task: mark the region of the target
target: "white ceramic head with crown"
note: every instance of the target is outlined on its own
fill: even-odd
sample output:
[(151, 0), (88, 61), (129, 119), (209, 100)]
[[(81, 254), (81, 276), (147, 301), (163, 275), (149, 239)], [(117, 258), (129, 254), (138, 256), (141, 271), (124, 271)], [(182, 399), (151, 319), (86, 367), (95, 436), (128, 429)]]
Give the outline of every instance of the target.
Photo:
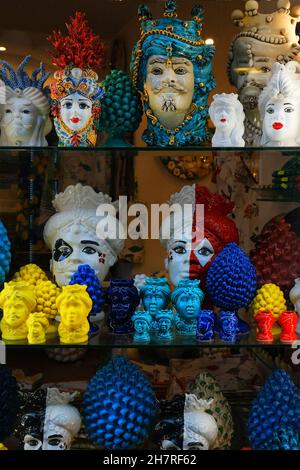
[[(97, 209), (102, 205), (107, 205), (113, 209), (116, 205), (107, 194), (95, 192), (92, 187), (79, 184), (65, 188), (64, 192), (57, 194), (52, 204), (57, 212), (47, 221), (44, 231), (44, 239), (52, 254), (50, 267), (56, 282), (60, 286), (69, 284), (71, 277), (77, 270), (79, 265), (88, 264), (95, 272), (100, 282), (104, 280), (110, 268), (115, 264), (124, 244), (122, 225), (113, 213), (106, 216), (97, 215)], [(111, 227), (116, 227), (115, 233), (104, 233), (104, 225)]]
[[(299, 38), (296, 32), (296, 26), (300, 13), (300, 6), (291, 7), (290, 0), (277, 0), (275, 8), (272, 12), (270, 2), (259, 2), (255, 0), (246, 0), (245, 5), (245, 10), (233, 10), (232, 15), (233, 22), (240, 30), (233, 40), (230, 48), (228, 62), (228, 74), (231, 84), (237, 88), (240, 101), (243, 105), (246, 117), (245, 124), (245, 137), (246, 145), (259, 145), (261, 133), (261, 123), (258, 110), (258, 99), (262, 89), (269, 81), (273, 63), (277, 62), (285, 64), (292, 60), (300, 62), (300, 51)], [(261, 5), (268, 5), (269, 12), (260, 13)]]
[(212, 139), (212, 147), (244, 147), (245, 143), (243, 138), (244, 130), (244, 121), (245, 117), (242, 105), (238, 99), (238, 95), (233, 93), (228, 94), (224, 93), (213, 95), (213, 100), (209, 108), (209, 115), (215, 127), (215, 133)]

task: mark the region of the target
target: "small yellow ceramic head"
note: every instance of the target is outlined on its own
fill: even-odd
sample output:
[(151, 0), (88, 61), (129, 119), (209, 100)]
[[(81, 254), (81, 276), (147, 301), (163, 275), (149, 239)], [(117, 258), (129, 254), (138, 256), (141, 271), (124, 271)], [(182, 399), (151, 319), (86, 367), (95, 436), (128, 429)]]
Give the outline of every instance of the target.
[(22, 267), (21, 267), (19, 271), (15, 274), (13, 280), (16, 281), (23, 281), (28, 284), (32, 286), (36, 286), (39, 282), (48, 280), (47, 276), (43, 270), (38, 266), (35, 264), (28, 264)]
[(8, 450), (6, 446), (2, 443), (0, 443), (0, 451)]
[(256, 295), (252, 303), (251, 308), (252, 312), (254, 316), (261, 310), (267, 310), (272, 312), (276, 319), (281, 313), (287, 309), (286, 303), (283, 292), (281, 290), (277, 285), (269, 283), (264, 285), (258, 290)]
[(30, 314), (26, 322), (28, 330), (28, 344), (41, 344), (46, 342), (46, 333), (49, 326), (49, 322), (45, 313), (35, 312)]

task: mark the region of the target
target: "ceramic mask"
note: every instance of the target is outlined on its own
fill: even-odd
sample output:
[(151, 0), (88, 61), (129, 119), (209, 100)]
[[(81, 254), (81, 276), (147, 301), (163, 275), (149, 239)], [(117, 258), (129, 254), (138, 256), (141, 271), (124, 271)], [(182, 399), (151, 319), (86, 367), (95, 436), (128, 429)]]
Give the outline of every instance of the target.
[[(176, 288), (181, 280), (196, 279), (201, 280), (201, 286), (205, 287), (205, 280), (208, 269), (216, 255), (221, 251), (228, 242), (238, 240), (238, 233), (234, 223), (226, 215), (233, 209), (234, 205), (226, 200), (221, 196), (209, 192), (207, 189), (197, 184), (196, 185), (184, 186), (180, 192), (172, 195), (169, 201), (169, 206), (178, 204), (182, 207), (191, 207), (193, 210), (183, 210), (183, 218), (178, 223), (174, 223), (175, 218), (172, 218), (172, 214), (164, 219), (161, 227), (160, 238), (161, 242), (167, 250), (168, 256), (165, 260), (165, 269), (168, 271), (171, 282)], [(197, 207), (201, 207), (205, 210), (199, 213), (199, 219), (197, 222)]]
[(87, 125), (92, 116), (92, 101), (77, 92), (67, 96), (61, 100), (61, 119), (72, 131), (77, 132), (79, 131)]
[(245, 138), (247, 145), (259, 145), (261, 134), (261, 122), (258, 107), (258, 100), (261, 92), (270, 79), (272, 65), (276, 62), (284, 64), (292, 60), (300, 61), (300, 48), (296, 31), (298, 12), (291, 16), (289, 7), (291, 3), (278, 0), (276, 10), (265, 14), (258, 11), (263, 2), (251, 1), (246, 1), (244, 14), (241, 10), (235, 10), (232, 14), (232, 19), (235, 25), (240, 28), (240, 32), (235, 36), (230, 48), (228, 64), (228, 74), (231, 84), (237, 88), (240, 101), (243, 105), (246, 117), (245, 126)]
[[(64, 192), (57, 195), (52, 203), (57, 211), (47, 222), (44, 231), (44, 238), (47, 245), (51, 250), (52, 256), (50, 267), (57, 284), (63, 286), (68, 284), (80, 265), (89, 265), (94, 271), (100, 282), (104, 280), (111, 266), (115, 264), (118, 255), (123, 248), (124, 240), (117, 235), (112, 233), (110, 238), (102, 235), (97, 229), (99, 222), (107, 220), (96, 214), (97, 208), (103, 204), (113, 204), (110, 197), (102, 193), (97, 193), (89, 186), (78, 185), (66, 187)], [(116, 217), (109, 216), (112, 223), (120, 228), (121, 224)]]
[(133, 83), (142, 96), (144, 103), (144, 108), (148, 121), (148, 127), (143, 135), (144, 141), (149, 145), (171, 146), (194, 145), (200, 144), (207, 136), (206, 124), (207, 116), (207, 100), (209, 91), (215, 87), (211, 63), (215, 50), (214, 46), (205, 44), (200, 37), (203, 17), (203, 9), (197, 5), (192, 8), (192, 19), (188, 21), (183, 21), (177, 18), (176, 5), (176, 0), (166, 0), (163, 18), (154, 21), (148, 5), (140, 5), (139, 10), (139, 18), (141, 22), (141, 37), (137, 42), (132, 53), (131, 68)]
[(0, 61), (0, 78), (3, 82), (3, 86), (0, 87), (0, 111), (1, 119), (0, 126), (1, 132), (0, 141), (0, 145), (5, 146), (48, 146), (45, 136), (52, 130), (52, 125), (49, 117), (50, 105), (47, 95), (47, 89), (43, 86), (50, 74), (45, 72), (43, 64), (29, 76), (25, 70), (26, 66), (32, 57), (27, 55), (16, 71), (5, 61)]
[(209, 113), (212, 121), (216, 129), (212, 141), (212, 145), (215, 147), (222, 147), (229, 146), (227, 147), (237, 146), (242, 147), (246, 144), (243, 139), (244, 129), (244, 121), (245, 117), (242, 104), (238, 100), (238, 95), (232, 93), (228, 94), (223, 93), (213, 96), (213, 101), (210, 106)]

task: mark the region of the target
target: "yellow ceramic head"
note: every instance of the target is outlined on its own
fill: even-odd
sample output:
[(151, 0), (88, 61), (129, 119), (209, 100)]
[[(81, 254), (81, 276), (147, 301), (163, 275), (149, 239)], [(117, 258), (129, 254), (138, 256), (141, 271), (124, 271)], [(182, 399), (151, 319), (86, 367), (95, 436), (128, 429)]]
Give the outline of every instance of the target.
[(74, 285), (67, 285), (62, 288), (62, 293), (58, 297), (56, 301), (56, 305), (59, 312), (61, 316), (61, 321), (67, 326), (75, 327), (74, 326), (78, 325), (79, 327), (83, 320), (87, 318), (92, 308), (92, 301), (89, 295), (86, 290), (88, 286), (76, 284)]
[(46, 333), (49, 326), (49, 322), (45, 313), (35, 312), (30, 314), (26, 322), (28, 330), (28, 344), (40, 344), (46, 342)]
[(6, 446), (2, 443), (0, 443), (0, 451), (8, 450)]
[(277, 285), (269, 283), (270, 284), (265, 284), (258, 290), (256, 295), (251, 305), (251, 309), (254, 316), (261, 310), (268, 310), (272, 312), (276, 319), (287, 307), (283, 292), (281, 290)]

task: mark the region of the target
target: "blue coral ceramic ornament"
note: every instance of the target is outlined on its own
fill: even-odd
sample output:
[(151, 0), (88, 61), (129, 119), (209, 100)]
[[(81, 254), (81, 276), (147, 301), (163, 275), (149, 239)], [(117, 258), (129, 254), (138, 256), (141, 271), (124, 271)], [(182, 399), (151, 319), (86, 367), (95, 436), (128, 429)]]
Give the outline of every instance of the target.
[(10, 268), (11, 258), (11, 245), (10, 241), (8, 237), (7, 231), (5, 227), (1, 221), (0, 222), (0, 284), (1, 284), (5, 281), (8, 274)]
[(144, 284), (140, 290), (140, 294), (142, 302), (144, 308), (152, 317), (152, 324), (151, 326), (152, 330), (157, 331), (157, 323), (156, 314), (162, 309), (166, 309), (170, 301), (171, 295), (171, 291), (166, 277), (147, 277)]
[(132, 318), (133, 323), (134, 327), (134, 334), (133, 338), (134, 342), (149, 342), (151, 338), (150, 333), (151, 328), (152, 324), (152, 317), (149, 312), (141, 310), (137, 310), (134, 314)]
[(101, 316), (102, 308), (104, 301), (104, 293), (101, 285), (96, 275), (94, 270), (88, 265), (79, 265), (77, 270), (72, 276), (69, 284), (74, 285), (74, 284), (87, 285), (87, 291), (93, 303), (92, 309), (89, 318), (90, 323), (91, 327), (90, 333), (93, 334), (98, 332), (99, 328), (95, 325), (92, 324)]
[(252, 405), (249, 416), (248, 423), (248, 434), (250, 442), (254, 450), (300, 450), (300, 393), (299, 389), (294, 383), (292, 379), (288, 373), (282, 369), (276, 369), (267, 380), (261, 389)]
[(54, 75), (54, 80), (51, 84), (51, 112), (54, 119), (54, 125), (59, 141), (58, 145), (64, 147), (92, 147), (96, 145), (100, 113), (101, 109), (100, 104), (104, 91), (98, 80), (98, 76), (94, 69), (100, 66), (103, 62), (104, 46), (99, 37), (94, 34), (88, 24), (84, 13), (76, 12), (74, 17), (70, 17), (70, 22), (66, 24), (69, 36), (64, 37), (60, 31), (54, 31), (48, 39), (55, 49), (52, 55), (52, 64), (60, 68)]
[(156, 317), (157, 323), (157, 338), (160, 340), (172, 340), (174, 337), (174, 332), (173, 332), (175, 320), (175, 316), (172, 310), (170, 309), (166, 309), (168, 310), (161, 310), (157, 313)]
[(177, 313), (175, 321), (176, 325), (176, 330), (178, 334), (195, 336), (197, 328), (197, 320), (204, 298), (204, 292), (199, 288), (200, 282), (199, 280), (181, 280), (172, 293), (171, 299)]
[(140, 6), (138, 12), (141, 29), (141, 35), (132, 52), (131, 69), (133, 84), (142, 95), (144, 108), (147, 118), (148, 126), (143, 135), (143, 139), (148, 145), (157, 146), (173, 146), (198, 145), (208, 137), (206, 125), (208, 113), (207, 101), (209, 92), (214, 88), (215, 82), (212, 73), (212, 61), (215, 51), (214, 45), (206, 45), (201, 36), (202, 23), (204, 14), (202, 8), (196, 4), (192, 9), (191, 19), (186, 21), (177, 18), (176, 0), (166, 0), (163, 18), (154, 20), (148, 6), (144, 5)]
[(217, 325), (217, 329), (219, 336), (220, 340), (226, 342), (236, 342), (237, 340), (239, 331), (238, 326), (238, 318), (235, 312), (231, 311), (220, 311), (218, 318)]
[(83, 412), (85, 428), (92, 441), (99, 446), (108, 449), (129, 449), (138, 447), (147, 437), (150, 431), (152, 422), (156, 414), (156, 400), (154, 392), (148, 379), (142, 371), (124, 356), (115, 356), (106, 366), (99, 370), (89, 383), (83, 401)]
[(134, 87), (131, 80), (126, 73), (121, 70), (112, 70), (110, 74), (106, 77), (102, 83), (105, 93), (101, 103), (101, 111), (99, 128), (110, 135), (104, 145), (105, 147), (127, 147), (131, 145), (125, 139), (126, 134), (134, 132), (138, 128), (141, 121), (143, 110), (140, 95)]
[(23, 59), (16, 72), (10, 64), (4, 61), (0, 61), (0, 78), (5, 86), (0, 86), (0, 102), (2, 103), (0, 113), (1, 120), (0, 125), (1, 132), (0, 141), (0, 146), (48, 146), (46, 135), (50, 133), (52, 125), (49, 115), (50, 110), (49, 93), (49, 88), (44, 86), (46, 81), (50, 74), (45, 69), (43, 63), (29, 75), (25, 69), (31, 59), (30, 54)]
[[(236, 243), (228, 243), (225, 247), (217, 256), (213, 261), (208, 271), (206, 282), (207, 292), (215, 306), (227, 311), (232, 311), (237, 314), (238, 310), (249, 306), (255, 295), (257, 286), (256, 271), (248, 256), (244, 252)], [(239, 327), (239, 333), (249, 333), (249, 325), (238, 317)]]
[(203, 341), (210, 341), (214, 339), (214, 332), (215, 316), (213, 311), (211, 310), (201, 310), (198, 314), (197, 320), (196, 335), (198, 340)]
[(133, 326), (132, 317), (140, 301), (139, 293), (134, 284), (134, 280), (112, 279), (106, 293), (107, 300), (109, 305), (108, 322), (109, 329), (114, 333), (119, 334), (127, 334), (133, 332)]

